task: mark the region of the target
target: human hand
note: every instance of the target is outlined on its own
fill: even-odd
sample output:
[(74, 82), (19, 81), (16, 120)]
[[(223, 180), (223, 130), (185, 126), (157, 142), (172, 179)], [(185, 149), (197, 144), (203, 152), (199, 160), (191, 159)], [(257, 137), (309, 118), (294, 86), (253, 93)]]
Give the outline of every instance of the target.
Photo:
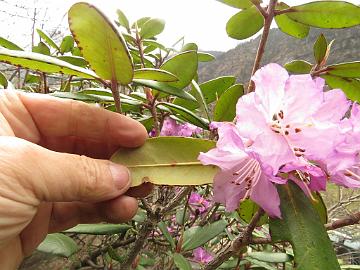
[(93, 223), (102, 221), (113, 222), (122, 222), (131, 219), (137, 211), (137, 200), (131, 196), (145, 196), (152, 188), (148, 185), (127, 191), (130, 186), (130, 179), (127, 168), (114, 164), (107, 160), (118, 147), (136, 147), (143, 144), (147, 136), (146, 131), (141, 124), (129, 118), (80, 102), (59, 99), (43, 95), (23, 93), (5, 90), (0, 92), (0, 261), (1, 269), (14, 269), (19, 266), (23, 258), (31, 253), (45, 237), (49, 233), (61, 231), (82, 223)]

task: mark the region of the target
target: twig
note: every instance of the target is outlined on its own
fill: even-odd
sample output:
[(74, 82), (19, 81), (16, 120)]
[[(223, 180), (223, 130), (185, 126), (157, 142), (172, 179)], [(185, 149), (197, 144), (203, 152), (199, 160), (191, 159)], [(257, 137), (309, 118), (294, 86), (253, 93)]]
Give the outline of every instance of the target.
[(267, 17), (267, 13), (265, 9), (262, 7), (261, 6), (257, 0), (250, 0), (252, 3), (258, 10), (262, 15), (265, 19)]
[[(266, 44), (270, 30), (270, 27), (274, 17), (274, 12), (277, 1), (278, 0), (270, 0), (270, 2), (268, 8), (266, 12), (266, 15), (263, 15), (265, 20), (264, 25), (263, 34), (262, 32), (261, 38), (257, 52), (252, 71), (251, 75), (254, 75), (257, 70), (259, 69), (261, 60), (264, 54)], [(253, 81), (251, 79), (249, 82), (248, 90), (247, 88), (247, 93), (249, 93), (255, 89), (255, 85)]]
[(325, 228), (328, 230), (332, 230), (343, 227), (360, 223), (360, 212), (358, 212), (351, 215), (349, 215), (342, 219), (337, 220), (331, 223), (325, 224)]
[(170, 211), (181, 202), (183, 198), (184, 198), (190, 193), (193, 188), (192, 186), (185, 188), (177, 194), (171, 202), (162, 209), (161, 214), (163, 215)]
[(111, 89), (115, 104), (116, 110), (119, 113), (123, 112), (122, 111), (121, 106), (120, 93), (119, 95), (118, 83), (116, 79), (113, 79), (111, 82)]

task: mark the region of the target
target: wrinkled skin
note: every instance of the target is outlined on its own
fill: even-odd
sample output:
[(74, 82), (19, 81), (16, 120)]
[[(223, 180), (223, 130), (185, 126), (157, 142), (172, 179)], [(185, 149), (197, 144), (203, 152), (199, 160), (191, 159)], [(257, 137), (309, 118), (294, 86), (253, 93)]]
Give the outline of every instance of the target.
[(0, 258), (0, 269), (16, 269), (24, 257), (30, 254), (45, 237), (49, 233), (58, 232), (81, 223), (110, 222), (122, 222), (131, 219), (137, 211), (137, 201), (134, 197), (146, 196), (152, 188), (148, 185), (129, 190), (131, 180), (128, 171), (125, 167), (113, 164), (107, 160), (118, 147), (136, 147), (142, 145), (148, 134), (141, 124), (126, 117), (84, 103), (67, 100), (63, 100), (41, 95), (2, 90), (0, 94)]

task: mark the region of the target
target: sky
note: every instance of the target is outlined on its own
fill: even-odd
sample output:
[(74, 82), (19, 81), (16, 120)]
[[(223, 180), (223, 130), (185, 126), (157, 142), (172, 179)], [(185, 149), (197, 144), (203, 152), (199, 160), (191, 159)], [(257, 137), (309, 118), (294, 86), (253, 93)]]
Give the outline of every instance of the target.
[[(165, 20), (166, 24), (164, 32), (159, 37), (159, 41), (169, 47), (180, 38), (184, 36), (186, 42), (196, 42), (201, 50), (208, 50), (226, 51), (235, 47), (240, 41), (232, 39), (227, 36), (225, 29), (226, 23), (231, 16), (235, 14), (238, 10), (223, 4), (215, 0), (99, 0), (88, 0), (87, 2), (94, 4), (112, 19), (116, 18), (115, 12), (117, 8), (121, 9), (126, 15), (131, 22), (145, 16), (155, 17), (160, 18)], [(0, 0), (0, 35), (24, 46), (29, 45), (31, 38), (32, 19), (35, 7), (37, 11), (37, 28), (42, 28), (49, 32), (53, 31), (57, 29), (67, 33), (67, 23), (66, 12), (72, 4), (79, 1), (73, 0)], [(287, 3), (294, 5), (305, 3), (311, 1), (297, 0), (288, 0)], [(349, 2), (360, 4), (360, 0), (350, 0)]]

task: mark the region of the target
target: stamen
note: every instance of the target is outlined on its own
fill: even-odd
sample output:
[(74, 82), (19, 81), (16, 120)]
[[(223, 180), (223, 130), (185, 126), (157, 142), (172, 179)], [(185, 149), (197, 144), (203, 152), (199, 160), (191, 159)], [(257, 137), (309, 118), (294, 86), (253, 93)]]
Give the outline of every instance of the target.
[(285, 133), (285, 135), (289, 135), (289, 131), (286, 130)]
[(282, 120), (284, 118), (284, 114), (282, 110), (280, 110), (280, 113), (279, 111), (278, 115)]
[(300, 128), (295, 128), (295, 132), (298, 133), (302, 131)]

